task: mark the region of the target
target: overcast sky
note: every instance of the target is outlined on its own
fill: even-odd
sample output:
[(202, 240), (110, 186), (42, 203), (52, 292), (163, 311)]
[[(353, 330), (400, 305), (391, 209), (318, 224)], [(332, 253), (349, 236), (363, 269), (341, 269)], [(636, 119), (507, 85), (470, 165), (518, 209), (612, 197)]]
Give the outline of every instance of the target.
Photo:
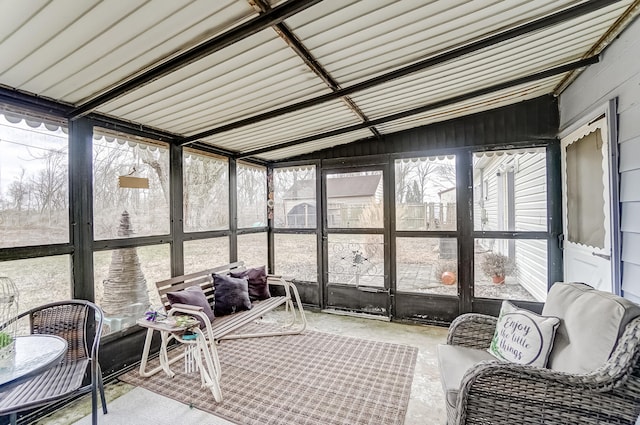
[(24, 120), (16, 124), (7, 121), (4, 115), (0, 114), (0, 192), (3, 196), (12, 181), (19, 179), (23, 168), (25, 172), (25, 180), (36, 174), (43, 166), (43, 161), (34, 158), (42, 155), (48, 151), (66, 148), (68, 136), (59, 129), (53, 132), (41, 125), (37, 128), (33, 128), (26, 124)]

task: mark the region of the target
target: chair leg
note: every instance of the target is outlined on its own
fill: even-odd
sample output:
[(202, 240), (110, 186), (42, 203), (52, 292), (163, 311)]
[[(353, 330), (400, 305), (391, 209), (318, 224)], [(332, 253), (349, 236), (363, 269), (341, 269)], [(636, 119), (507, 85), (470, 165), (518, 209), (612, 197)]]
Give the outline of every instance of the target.
[(10, 424), (12, 425), (16, 425), (17, 423), (17, 412), (14, 412), (10, 414)]
[(97, 420), (97, 385), (95, 381), (92, 384), (91, 396), (92, 406), (92, 425), (97, 425), (98, 421)]
[(98, 387), (100, 395), (102, 406), (103, 414), (107, 414), (107, 405), (105, 396), (104, 387), (102, 376), (99, 368), (98, 370)]

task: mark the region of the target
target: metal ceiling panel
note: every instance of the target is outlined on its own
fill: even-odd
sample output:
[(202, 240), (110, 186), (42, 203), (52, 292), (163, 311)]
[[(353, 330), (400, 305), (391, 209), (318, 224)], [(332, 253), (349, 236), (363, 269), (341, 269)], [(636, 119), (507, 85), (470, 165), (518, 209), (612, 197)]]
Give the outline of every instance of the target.
[(329, 137), (298, 145), (266, 152), (256, 156), (259, 158), (269, 161), (273, 161), (280, 160), (332, 147), (348, 143), (366, 138), (371, 137), (371, 133), (367, 129), (363, 130), (359, 130), (336, 136)]
[(577, 4), (584, 1), (530, 0), (507, 1), (483, 0), (472, 1), (455, 0), (425, 1), (421, 0), (404, 0), (400, 1), (347, 2), (337, 1), (325, 1), (322, 8), (314, 8), (305, 13), (289, 18), (286, 22), (302, 40), (319, 62), (343, 85), (348, 85), (414, 62), (418, 60), (492, 34), (496, 32)]
[[(210, 1), (206, 0), (189, 1), (185, 0), (165, 1), (134, 0), (101, 2), (95, 1), (57, 0), (48, 2), (38, 9), (32, 7), (31, 14), (20, 13), (21, 22), (7, 28), (1, 26), (7, 33), (0, 43), (0, 81), (8, 86), (71, 103), (80, 102), (97, 94), (134, 74), (185, 49), (193, 46), (255, 15), (248, 3), (231, 0)], [(22, 9), (8, 0), (1, 10)], [(14, 14), (3, 14), (4, 19), (16, 20)]]
[(177, 133), (189, 134), (276, 107), (282, 104), (300, 100), (329, 92), (328, 88), (306, 67), (302, 61), (273, 30), (267, 29), (247, 38), (215, 54), (187, 66), (103, 106), (99, 111)]
[[(372, 136), (372, 131), (365, 128), (347, 133), (349, 127), (443, 101), (525, 77), (586, 57), (635, 0), (622, 0), (581, 17), (510, 39), (348, 95), (349, 99), (328, 96), (333, 92), (470, 44), (577, 5), (596, 5), (595, 0), (327, 0), (309, 7), (272, 28), (255, 33), (216, 52), (146, 83), (107, 103), (97, 102), (84, 105), (88, 112), (97, 106), (98, 113), (189, 137), (248, 118), (322, 96), (330, 100), (292, 111), (201, 139), (206, 143), (235, 152), (253, 152), (289, 143), (293, 145), (256, 155), (264, 160), (281, 159)], [(125, 2), (114, 0), (32, 0), (17, 7), (12, 0), (0, 0), (0, 10), (9, 11), (0, 15), (0, 85), (77, 106), (97, 96), (257, 16), (252, 0), (130, 0)], [(564, 75), (557, 75), (375, 126), (378, 133), (385, 134), (510, 104), (552, 92)], [(320, 139), (313, 139), (330, 131), (343, 133)], [(270, 5), (293, 1), (271, 0)]]
[(351, 96), (361, 108), (372, 119), (452, 97), (488, 86), (522, 77), (576, 60), (581, 58), (608, 28), (624, 8), (609, 7), (597, 16), (587, 16), (503, 43), (399, 79), (394, 80)]
[(234, 130), (219, 134), (202, 140), (215, 146), (234, 151), (244, 152), (294, 140), (320, 133), (360, 123), (356, 116), (347, 107), (343, 102), (336, 100), (279, 117)]

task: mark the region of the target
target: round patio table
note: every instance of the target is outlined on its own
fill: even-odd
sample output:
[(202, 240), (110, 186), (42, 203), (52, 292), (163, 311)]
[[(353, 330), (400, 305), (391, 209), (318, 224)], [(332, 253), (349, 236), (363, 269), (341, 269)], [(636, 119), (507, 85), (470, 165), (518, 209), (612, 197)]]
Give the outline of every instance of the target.
[(29, 335), (17, 337), (15, 341), (15, 355), (12, 359), (8, 359), (0, 361), (0, 391), (30, 378), (56, 365), (61, 361), (67, 350), (67, 342), (63, 339), (57, 336), (49, 335)]

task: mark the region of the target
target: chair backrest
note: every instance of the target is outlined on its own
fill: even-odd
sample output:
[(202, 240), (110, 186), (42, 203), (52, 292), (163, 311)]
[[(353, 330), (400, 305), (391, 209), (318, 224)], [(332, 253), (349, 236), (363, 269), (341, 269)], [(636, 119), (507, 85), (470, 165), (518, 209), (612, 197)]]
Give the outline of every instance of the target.
[(67, 300), (48, 304), (34, 308), (28, 312), (32, 334), (45, 334), (59, 336), (67, 341), (68, 349), (64, 361), (73, 361), (85, 358), (91, 358), (95, 359), (102, 330), (103, 314), (99, 307), (89, 301), (81, 300)]
[(228, 264), (209, 269), (156, 282), (156, 286), (162, 303), (166, 311), (169, 311), (171, 307), (166, 295), (169, 292), (179, 291), (189, 287), (197, 285), (201, 287), (210, 305), (214, 305), (213, 273), (222, 274), (228, 274), (232, 271), (237, 272), (245, 270), (244, 261), (240, 261)]
[(548, 368), (569, 373), (588, 373), (603, 365), (609, 358), (626, 327), (633, 319), (640, 316), (640, 306), (628, 300), (610, 293), (599, 291), (587, 285), (580, 283), (557, 282), (551, 287), (542, 314), (546, 316), (555, 316), (561, 319), (549, 358)]

